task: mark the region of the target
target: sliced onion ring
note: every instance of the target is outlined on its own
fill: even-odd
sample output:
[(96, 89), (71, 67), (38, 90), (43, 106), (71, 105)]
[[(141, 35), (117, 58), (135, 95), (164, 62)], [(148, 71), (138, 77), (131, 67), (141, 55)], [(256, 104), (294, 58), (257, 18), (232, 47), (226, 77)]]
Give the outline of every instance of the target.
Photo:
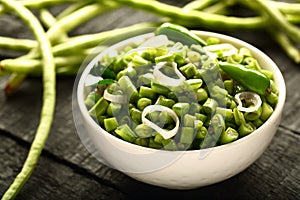
[[(258, 110), (262, 103), (262, 101), (260, 97), (257, 93), (246, 91), (248, 92), (242, 92), (235, 95), (235, 100), (238, 104), (237, 109), (244, 112), (253, 112), (257, 110)], [(255, 106), (252, 107), (243, 107), (243, 103), (241, 102), (244, 100), (247, 102), (249, 102)]]
[(179, 86), (185, 79), (185, 78), (177, 68), (177, 63), (173, 62), (171, 64), (174, 71), (178, 77), (179, 79), (172, 78), (162, 73), (160, 70), (162, 67), (167, 66), (165, 65), (169, 62), (161, 62), (154, 66), (154, 68), (153, 75), (156, 80), (161, 83), (168, 86)]
[[(171, 109), (167, 107), (160, 105), (150, 105), (146, 107), (145, 107), (142, 113), (142, 123), (152, 128), (160, 134), (161, 134), (164, 139), (168, 139), (172, 137), (177, 134), (179, 127), (179, 119), (175, 112)], [(149, 112), (153, 112), (154, 111), (166, 111), (173, 119), (176, 123), (175, 127), (171, 130), (167, 130), (163, 129), (146, 118), (146, 116)]]
[(91, 86), (97, 83), (102, 80), (103, 80), (103, 78), (98, 76), (95, 76), (91, 74), (88, 74), (85, 81), (85, 86)]
[(165, 35), (159, 35), (152, 37), (141, 44), (138, 48), (145, 47), (159, 47), (166, 46), (168, 45), (170, 41), (169, 41), (167, 36)]
[(107, 90), (106, 88), (104, 91), (103, 98), (114, 103), (118, 103), (122, 104), (127, 102), (127, 98), (126, 95), (116, 94), (110, 94)]
[(209, 54), (215, 54), (217, 53), (213, 53), (217, 51), (222, 51), (222, 56), (230, 56), (238, 53), (238, 49), (232, 45), (227, 43), (223, 43), (219, 44), (216, 44), (203, 47), (203, 50), (207, 52)]

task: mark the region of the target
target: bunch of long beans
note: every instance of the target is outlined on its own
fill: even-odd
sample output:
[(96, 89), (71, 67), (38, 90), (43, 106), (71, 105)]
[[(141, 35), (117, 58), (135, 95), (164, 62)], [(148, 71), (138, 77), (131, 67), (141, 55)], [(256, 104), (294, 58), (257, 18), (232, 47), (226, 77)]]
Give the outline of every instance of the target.
[[(109, 1), (99, 0), (89, 0), (85, 1), (73, 0), (24, 0), (20, 1), (6, 0), (0, 0), (0, 14), (14, 11), (26, 23), (36, 36), (36, 40), (30, 39), (19, 39), (0, 36), (0, 49), (10, 50), (25, 53), (19, 57), (0, 61), (0, 76), (10, 75), (4, 89), (5, 93), (9, 94), (18, 88), (28, 75), (42, 75), (44, 86), (44, 94), (40, 125), (38, 129), (27, 159), (20, 173), (2, 199), (10, 199), (15, 197), (30, 176), (36, 164), (49, 132), (52, 121), (55, 103), (55, 75), (75, 75), (82, 62), (93, 50), (100, 43), (110, 38), (120, 37), (139, 30), (157, 25), (156, 23), (144, 23), (94, 34), (89, 34), (69, 37), (68, 33), (85, 22), (101, 14), (123, 6), (128, 6), (150, 12), (162, 17), (162, 21), (171, 21), (192, 28), (212, 30), (236, 30), (249, 29), (254, 31), (258, 29), (266, 29), (294, 62), (300, 63), (300, 52), (297, 46), (300, 42), (300, 28), (296, 25), (300, 24), (300, 3), (286, 3), (269, 0), (194, 0), (182, 7), (178, 7), (157, 1), (131, 0), (113, 0)], [(230, 8), (237, 5), (242, 6), (254, 12), (256, 16), (246, 17), (233, 16)], [(68, 5), (62, 12), (55, 16), (48, 10), (53, 6), (67, 3)], [(40, 15), (39, 19), (32, 14), (31, 10), (37, 10)]]

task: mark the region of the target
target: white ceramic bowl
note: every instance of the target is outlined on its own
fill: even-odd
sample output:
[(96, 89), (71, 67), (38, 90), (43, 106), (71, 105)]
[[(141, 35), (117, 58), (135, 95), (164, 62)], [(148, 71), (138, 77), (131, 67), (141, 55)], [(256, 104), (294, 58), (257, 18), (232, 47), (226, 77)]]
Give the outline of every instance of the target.
[[(105, 52), (99, 55), (93, 60), (89, 64), (83, 72), (78, 82), (75, 86), (75, 101), (73, 101), (73, 112), (79, 136), (86, 147), (99, 161), (128, 175), (143, 182), (168, 188), (179, 189), (191, 189), (215, 183), (224, 180), (237, 174), (245, 169), (261, 156), (271, 141), (276, 132), (281, 119), (281, 115), (284, 105), (286, 93), (285, 83), (282, 74), (274, 62), (269, 57), (259, 50), (251, 45), (238, 39), (224, 35), (210, 32), (198, 31), (194, 32), (202, 38), (212, 36), (220, 38), (222, 42), (227, 42), (232, 44), (237, 47), (247, 47), (263, 68), (273, 71), (275, 81), (280, 91), (278, 103), (274, 112), (268, 120), (259, 128), (249, 135), (229, 144), (201, 150), (175, 151), (158, 150), (139, 146), (121, 140), (102, 129), (89, 115), (87, 109), (84, 104), (84, 81), (90, 70), (97, 61)], [(108, 51), (114, 49), (119, 50), (131, 43), (152, 36), (151, 33), (132, 38), (116, 44), (109, 48)]]

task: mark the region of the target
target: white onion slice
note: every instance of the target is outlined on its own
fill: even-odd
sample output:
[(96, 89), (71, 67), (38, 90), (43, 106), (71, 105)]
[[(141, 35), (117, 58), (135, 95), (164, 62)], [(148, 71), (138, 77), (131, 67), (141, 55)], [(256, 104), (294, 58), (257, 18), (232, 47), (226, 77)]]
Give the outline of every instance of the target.
[(111, 94), (106, 90), (108, 89), (105, 89), (103, 94), (103, 98), (114, 103), (117, 103), (122, 104), (127, 102), (127, 98), (126, 95), (116, 94)]
[[(235, 100), (238, 104), (237, 109), (244, 112), (253, 112), (257, 110), (258, 110), (262, 103), (262, 101), (259, 95), (253, 92), (242, 92), (235, 95)], [(249, 107), (249, 108), (243, 106), (242, 100), (249, 102), (254, 105), (253, 107)]]
[[(150, 105), (146, 107), (145, 107), (142, 113), (142, 123), (152, 128), (160, 134), (161, 134), (164, 139), (168, 139), (172, 137), (177, 134), (179, 127), (179, 119), (175, 112), (171, 109), (167, 107), (160, 105)], [(167, 130), (163, 129), (146, 118), (146, 116), (149, 112), (153, 112), (154, 111), (166, 111), (173, 119), (176, 123), (175, 127), (171, 130)]]
[(157, 48), (161, 47), (166, 46), (169, 44), (169, 40), (168, 40), (167, 36), (163, 35), (161, 35), (153, 37), (146, 41), (136, 48), (132, 49), (125, 54), (128, 55), (129, 55), (135, 52), (138, 52), (140, 54), (143, 52), (148, 50), (149, 49)]
[(162, 73), (160, 70), (163, 67), (168, 63), (166, 62), (161, 62), (154, 66), (154, 68), (153, 75), (156, 80), (161, 83), (168, 86), (179, 86), (185, 79), (185, 78), (177, 68), (177, 64), (176, 62), (172, 62), (172, 67), (174, 71), (178, 77), (179, 79), (172, 78)]
[(102, 80), (103, 80), (103, 78), (98, 76), (95, 76), (91, 74), (88, 74), (86, 77), (85, 82), (85, 86), (90, 86), (95, 84)]
[(148, 72), (148, 73), (142, 75), (143, 77), (151, 79), (155, 79), (154, 78), (153, 74)]
[(152, 37), (141, 44), (138, 48), (145, 47), (156, 47), (167, 46), (169, 43), (168, 37), (165, 35), (159, 35)]
[(218, 55), (214, 52), (221, 51), (222, 51), (222, 56), (230, 56), (238, 53), (238, 49), (232, 45), (227, 43), (223, 43), (219, 44), (211, 45), (203, 47), (203, 50), (207, 52), (209, 54), (211, 54)]

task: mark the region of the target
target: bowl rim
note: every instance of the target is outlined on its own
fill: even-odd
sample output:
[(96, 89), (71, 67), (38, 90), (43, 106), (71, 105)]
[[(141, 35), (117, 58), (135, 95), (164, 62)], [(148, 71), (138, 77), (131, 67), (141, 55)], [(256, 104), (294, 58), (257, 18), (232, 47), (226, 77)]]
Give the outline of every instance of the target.
[(77, 103), (80, 111), (85, 119), (86, 119), (90, 122), (89, 125), (91, 125), (101, 134), (118, 143), (121, 143), (125, 145), (129, 145), (131, 148), (149, 152), (157, 152), (180, 153), (189, 154), (198, 153), (203, 151), (214, 150), (219, 150), (236, 147), (235, 146), (245, 142), (252, 138), (256, 137), (256, 135), (260, 134), (260, 130), (264, 129), (267, 125), (272, 123), (280, 116), (284, 106), (286, 97), (286, 88), (285, 81), (281, 72), (279, 68), (273, 60), (267, 55), (262, 51), (251, 44), (240, 39), (227, 35), (210, 31), (192, 30), (195, 34), (201, 37), (215, 37), (220, 38), (223, 43), (225, 40), (230, 42), (236, 45), (245, 47), (250, 49), (251, 53), (254, 53), (258, 55), (268, 63), (270, 67), (269, 68), (274, 74), (275, 81), (278, 87), (279, 91), (278, 101), (273, 113), (265, 123), (261, 126), (250, 134), (239, 139), (233, 142), (227, 144), (216, 146), (203, 149), (189, 150), (177, 150), (173, 151), (161, 149), (156, 149), (142, 146), (132, 143), (123, 140), (114, 136), (108, 132), (100, 126), (91, 118), (85, 105), (84, 104), (83, 92), (84, 88), (84, 79), (92, 67), (106, 51), (111, 49), (115, 49), (126, 44), (135, 38), (140, 39), (144, 39), (148, 36), (152, 36), (155, 34), (152, 32), (138, 35), (121, 41), (114, 44), (103, 51), (93, 58), (84, 69), (80, 75), (78, 83), (76, 87), (77, 91), (76, 95), (77, 99)]

